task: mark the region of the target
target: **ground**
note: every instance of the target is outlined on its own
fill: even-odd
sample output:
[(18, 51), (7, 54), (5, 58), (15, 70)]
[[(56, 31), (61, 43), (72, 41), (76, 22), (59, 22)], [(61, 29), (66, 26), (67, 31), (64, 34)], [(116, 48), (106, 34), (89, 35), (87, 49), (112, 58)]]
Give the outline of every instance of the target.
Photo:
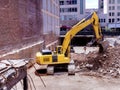
[(76, 75), (74, 76), (68, 76), (65, 72), (63, 75), (63, 73), (59, 75), (49, 76), (45, 76), (41, 78), (44, 80), (44, 81), (46, 85), (46, 87), (44, 87), (39, 78), (35, 76), (34, 79), (36, 87), (36, 90), (42, 89), (43, 90), (49, 90), (47, 89), (52, 90), (119, 90), (120, 88), (120, 83), (118, 79), (106, 78), (100, 78), (92, 76), (87, 76), (83, 75), (80, 73), (76, 73)]
[[(35, 68), (33, 67), (29, 69), (28, 70), (28, 81), (29, 89), (27, 90), (120, 90), (120, 79), (113, 78), (104, 76), (101, 77), (92, 75), (86, 74), (82, 72), (78, 72), (74, 75), (76, 76), (68, 76), (67, 72), (61, 72), (54, 74), (56, 75), (50, 76), (52, 75), (47, 75), (41, 76), (41, 77), (44, 82), (44, 84), (42, 83), (41, 79), (37, 76), (35, 74)], [(18, 84), (15, 90), (22, 90), (22, 85), (20, 82), (19, 85)], [(35, 65), (36, 68), (39, 68), (38, 65)], [(33, 83), (30, 78), (30, 77), (31, 75), (31, 77), (33, 81)], [(34, 87), (33, 85), (35, 85), (35, 89)], [(45, 86), (43, 85), (45, 84)]]
[[(73, 58), (77, 59), (77, 55), (79, 60), (81, 59), (79, 58), (82, 57), (81, 60), (84, 60), (82, 61), (78, 61), (76, 65), (76, 74), (72, 76), (68, 76), (67, 72), (58, 72), (53, 75), (47, 75), (45, 74), (39, 77), (35, 73), (36, 70), (41, 68), (42, 67), (36, 64), (32, 67), (28, 69), (28, 83), (29, 89), (27, 90), (120, 90), (120, 55), (119, 57), (120, 51), (120, 47), (115, 41), (115, 43), (111, 45), (114, 45), (114, 47), (109, 46), (111, 47), (107, 50), (107, 52), (103, 54), (97, 54), (96, 56), (96, 52), (90, 53), (92, 52), (82, 52), (82, 54), (76, 54), (74, 57), (70, 56)], [(21, 85), (23, 84), (19, 83), (16, 88), (15, 90), (20, 90), (22, 89)], [(79, 50), (79, 48), (76, 49)], [(36, 67), (36, 69), (35, 68), (33, 67)], [(96, 50), (98, 50), (97, 48)], [(84, 51), (84, 48), (83, 49)], [(91, 48), (90, 49), (91, 51)], [(85, 55), (86, 54), (88, 55)]]

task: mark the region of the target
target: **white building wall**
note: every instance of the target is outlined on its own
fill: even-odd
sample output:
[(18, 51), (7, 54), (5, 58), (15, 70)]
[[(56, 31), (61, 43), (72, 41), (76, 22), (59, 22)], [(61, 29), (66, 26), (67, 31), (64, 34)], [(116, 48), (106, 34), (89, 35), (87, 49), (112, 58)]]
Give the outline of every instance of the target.
[(57, 0), (42, 0), (42, 6), (43, 4), (42, 8), (43, 22), (43, 34), (47, 34), (51, 32), (55, 33), (53, 34), (59, 35), (59, 25), (60, 27), (59, 22), (59, 1)]
[[(116, 26), (113, 28), (117, 28), (117, 25), (120, 21), (120, 0), (104, 0), (104, 14), (105, 12), (107, 14), (107, 18), (108, 28), (111, 27)], [(112, 26), (112, 24), (113, 24), (113, 25)], [(115, 26), (115, 24), (116, 24), (116, 25)]]
[[(103, 0), (99, 0), (98, 4), (99, 3), (98, 5), (100, 6), (101, 2), (103, 1), (103, 8), (104, 6), (103, 11), (101, 14), (101, 10), (102, 9), (98, 8), (98, 11), (100, 15), (99, 14), (100, 18), (102, 18), (106, 17), (106, 23), (101, 25), (109, 26), (107, 27), (109, 28), (113, 27), (116, 28), (118, 27), (116, 26), (120, 26), (116, 24), (119, 24), (120, 20), (120, 0)], [(115, 25), (116, 27), (114, 27)]]
[[(64, 2), (63, 5), (60, 5), (60, 9), (61, 9), (60, 16), (61, 17), (61, 20), (79, 20), (80, 18), (83, 18), (81, 16), (83, 16), (84, 15), (84, 11), (85, 11), (85, 0), (77, 0), (77, 4), (69, 4), (66, 2), (71, 1), (71, 2), (75, 0), (59, 0), (60, 2)], [(77, 8), (77, 11), (74, 12), (74, 11), (70, 11), (70, 12), (66, 11), (67, 9), (70, 9), (71, 8), (72, 9), (72, 8)], [(80, 9), (82, 9), (83, 8), (83, 13), (82, 14), (80, 13)], [(83, 7), (81, 8), (81, 5), (83, 5)], [(82, 2), (81, 4), (80, 2)], [(66, 9), (66, 10), (65, 9)]]
[(108, 0), (104, 0), (104, 11), (103, 9), (105, 15), (106, 13), (107, 15), (108, 9)]

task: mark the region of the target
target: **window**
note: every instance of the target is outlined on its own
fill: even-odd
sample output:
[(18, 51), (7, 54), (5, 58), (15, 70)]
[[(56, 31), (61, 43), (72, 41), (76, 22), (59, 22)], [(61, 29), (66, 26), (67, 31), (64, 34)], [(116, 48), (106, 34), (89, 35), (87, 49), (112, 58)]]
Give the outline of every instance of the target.
[(80, 0), (80, 14), (83, 14), (84, 12), (84, 3), (83, 5), (84, 1), (82, 0)]
[(72, 4), (72, 2), (73, 1), (69, 0), (67, 1), (66, 2), (67, 6), (68, 5)]
[(117, 10), (120, 10), (120, 6), (117, 6)]
[(115, 21), (114, 17), (112, 20), (112, 23), (116, 22)]
[(61, 20), (64, 20), (64, 16), (62, 15), (60, 16)]
[(117, 18), (117, 21), (120, 21), (120, 18)]
[(109, 10), (115, 10), (115, 6), (109, 6)]
[(113, 18), (111, 19), (109, 19), (109, 23), (114, 23), (115, 21), (115, 19)]
[(111, 0), (109, 0), (109, 4), (111, 4)]
[(64, 8), (64, 12), (68, 12), (68, 8)]
[(77, 8), (73, 7), (74, 8), (60, 8), (60, 12), (77, 12)]
[(116, 15), (114, 14), (116, 13), (112, 12), (112, 16)]
[(60, 8), (60, 12), (64, 12), (64, 9), (62, 8)]
[(115, 4), (115, 0), (109, 0), (109, 4)]
[(60, 12), (64, 12), (64, 8), (60, 8)]
[(100, 19), (101, 24), (102, 23), (105, 23), (105, 19)]
[(120, 0), (117, 0), (117, 3), (120, 4)]
[(68, 8), (68, 12), (71, 12), (72, 11), (71, 8)]
[(64, 1), (60, 1), (60, 5), (64, 5)]
[(104, 6), (101, 4), (100, 7), (102, 10)]
[(76, 11), (74, 10), (76, 9), (72, 8), (72, 12)]
[(101, 22), (103, 22), (103, 19), (101, 19)]
[(120, 16), (120, 12), (119, 13), (118, 11), (117, 16)]
[(109, 16), (111, 16), (111, 12), (110, 11)]
[(77, 0), (67, 0), (66, 3), (66, 5), (77, 4)]
[(111, 19), (109, 19), (109, 23), (111, 23)]
[(77, 12), (77, 8), (66, 8), (67, 10), (67, 12)]
[(112, 0), (112, 4), (115, 4), (115, 0)]
[(115, 10), (115, 6), (112, 6), (112, 10)]
[(72, 4), (77, 4), (77, 0), (72, 0)]
[(109, 6), (109, 10), (111, 10), (111, 6)]
[(109, 15), (110, 16), (115, 16), (115, 13), (114, 12), (110, 12)]
[(106, 22), (105, 18), (104, 21), (105, 22)]
[(77, 8), (73, 8), (76, 10), (73, 11), (77, 12)]

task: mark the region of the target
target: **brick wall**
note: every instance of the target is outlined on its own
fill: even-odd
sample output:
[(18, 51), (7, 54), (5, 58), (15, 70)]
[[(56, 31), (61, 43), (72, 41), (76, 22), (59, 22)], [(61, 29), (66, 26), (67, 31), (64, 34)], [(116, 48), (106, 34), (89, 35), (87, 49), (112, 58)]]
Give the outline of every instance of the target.
[(20, 44), (23, 43), (27, 41), (28, 43), (31, 42), (39, 40), (41, 35), (42, 25), (41, 18), (42, 20), (41, 13), (40, 4), (40, 0), (0, 0), (0, 48), (4, 47), (4, 46)]
[[(36, 43), (42, 39), (42, 19), (41, 10), (41, 6), (40, 4), (41, 0), (0, 0), (0, 55), (2, 55), (11, 51), (18, 49), (22, 48), (24, 46), (28, 46), (30, 44)], [(25, 51), (23, 50), (24, 53), (18, 52), (22, 54), (9, 55), (5, 57), (10, 58), (20, 58), (26, 56), (31, 56), (31, 52), (33, 52), (34, 51), (29, 52), (29, 49), (32, 50), (33, 48), (31, 47), (26, 50)], [(34, 52), (39, 50), (35, 49)], [(38, 47), (37, 45), (37, 48), (40, 48), (40, 46)], [(17, 55), (19, 56), (16, 56)]]
[[(43, 40), (43, 38), (46, 42), (46, 45), (57, 39), (57, 37), (53, 34), (51, 34), (51, 33), (45, 36), (44, 37), (42, 33), (43, 23), (41, 9), (41, 1), (43, 0), (0, 0), (0, 54), (1, 56), (5, 54), (5, 53), (9, 53), (11, 51), (19, 49), (25, 46), (28, 46), (29, 44), (33, 44)], [(35, 52), (39, 51), (42, 46), (43, 48), (43, 45), (41, 44), (39, 44), (33, 47), (28, 48), (24, 50), (21, 50), (18, 54), (17, 52), (1, 58), (0, 59), (5, 59), (20, 58), (24, 58), (28, 57), (30, 58), (34, 56), (35, 54)]]
[(17, 8), (14, 8), (18, 5), (17, 4), (16, 2), (11, 3), (13, 2), (10, 2), (14, 0), (0, 0), (0, 47), (1, 47), (11, 44), (16, 43), (20, 41), (20, 36), (19, 32), (20, 34), (19, 28), (18, 13), (18, 12)]

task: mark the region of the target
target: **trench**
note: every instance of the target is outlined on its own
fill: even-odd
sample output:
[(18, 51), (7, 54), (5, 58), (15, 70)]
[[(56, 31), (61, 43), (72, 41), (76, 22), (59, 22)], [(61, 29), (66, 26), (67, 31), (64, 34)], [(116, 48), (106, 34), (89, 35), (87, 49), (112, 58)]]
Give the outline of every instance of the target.
[[(71, 46), (86, 46), (88, 42), (90, 42), (91, 41), (93, 37), (92, 36), (86, 37), (88, 36), (77, 36), (73, 38), (70, 43)], [(60, 45), (62, 45), (64, 38), (65, 37), (60, 37), (59, 40)]]

